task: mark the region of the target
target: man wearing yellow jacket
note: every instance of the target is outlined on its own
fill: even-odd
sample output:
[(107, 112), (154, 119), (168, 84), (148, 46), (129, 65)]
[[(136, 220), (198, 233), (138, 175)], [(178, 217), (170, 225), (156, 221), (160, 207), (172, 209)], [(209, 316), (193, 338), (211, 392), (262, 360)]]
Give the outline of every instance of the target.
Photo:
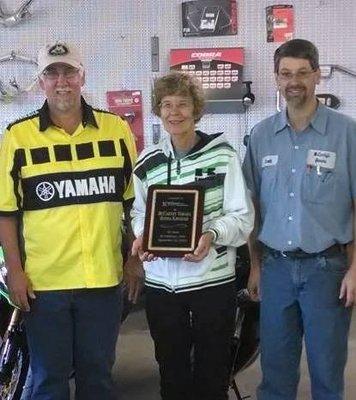
[(57, 42), (43, 47), (39, 53), (39, 84), (47, 96), (43, 107), (29, 116), (9, 125), (3, 138), (0, 154), (0, 240), (4, 249), (8, 273), (8, 283), (12, 301), (25, 311), (25, 318), (34, 384), (32, 400), (49, 399), (69, 399), (68, 378), (74, 366), (76, 383), (76, 399), (113, 400), (111, 375), (121, 311), (121, 284), (123, 273), (123, 264), (120, 250), (123, 211), (133, 199), (131, 172), (136, 153), (133, 138), (127, 124), (115, 115), (93, 108), (87, 104), (80, 93), (85, 81), (85, 74), (81, 58), (76, 47), (69, 43)]

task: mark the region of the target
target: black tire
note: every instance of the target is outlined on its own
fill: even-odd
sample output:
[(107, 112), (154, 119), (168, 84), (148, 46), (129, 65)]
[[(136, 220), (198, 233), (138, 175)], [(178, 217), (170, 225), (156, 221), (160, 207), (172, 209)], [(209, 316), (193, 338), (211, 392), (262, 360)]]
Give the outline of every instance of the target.
[(10, 381), (7, 384), (3, 385), (0, 384), (0, 396), (1, 400), (20, 400), (21, 398), (27, 375), (29, 366), (29, 361), (28, 356), (23, 349), (19, 349), (17, 361), (12, 372)]
[[(5, 383), (0, 383), (0, 400), (29, 400), (25, 397), (21, 398), (26, 380), (29, 368), (29, 359), (24, 330), (20, 329), (17, 333), (19, 336), (19, 344), (16, 353), (15, 362), (8, 377), (7, 378)], [(1, 341), (0, 351), (2, 352), (4, 344), (1, 336), (0, 343)]]
[(233, 340), (231, 349), (233, 358), (232, 373), (233, 376), (250, 366), (257, 358), (259, 354), (259, 305), (252, 302), (242, 310), (244, 317), (240, 330), (240, 340)]
[(0, 297), (0, 346), (2, 342), (2, 338), (6, 330), (10, 320), (12, 311), (13, 309), (7, 302), (4, 298)]
[[(238, 306), (243, 314), (243, 318), (240, 323), (241, 325), (237, 328), (240, 333), (239, 339), (233, 337), (231, 350), (232, 354), (232, 368), (231, 372), (233, 376), (242, 371), (252, 364), (255, 361), (259, 354), (259, 314), (260, 308), (259, 304), (250, 300), (243, 295), (240, 299), (239, 295), (237, 299)], [(237, 279), (236, 280), (236, 289), (238, 294), (246, 290), (250, 271), (250, 262), (249, 253), (247, 245), (243, 245), (237, 249), (236, 270)]]

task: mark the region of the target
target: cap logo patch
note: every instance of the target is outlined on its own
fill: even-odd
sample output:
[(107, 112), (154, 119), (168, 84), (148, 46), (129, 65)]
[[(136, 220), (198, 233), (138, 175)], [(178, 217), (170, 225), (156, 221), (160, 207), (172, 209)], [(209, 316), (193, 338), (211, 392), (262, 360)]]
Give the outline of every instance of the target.
[(54, 56), (60, 56), (68, 54), (68, 48), (63, 44), (57, 43), (48, 50), (48, 54)]

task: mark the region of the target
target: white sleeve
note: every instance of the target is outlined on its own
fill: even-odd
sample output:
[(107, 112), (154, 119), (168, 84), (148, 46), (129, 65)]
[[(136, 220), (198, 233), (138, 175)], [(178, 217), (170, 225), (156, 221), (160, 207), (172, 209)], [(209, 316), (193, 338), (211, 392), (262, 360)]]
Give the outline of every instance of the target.
[(147, 184), (139, 179), (135, 173), (133, 173), (133, 181), (134, 185), (135, 199), (131, 211), (131, 216), (132, 218), (131, 223), (133, 231), (136, 237), (137, 237), (143, 234), (146, 208), (147, 194)]
[(223, 215), (213, 220), (207, 228), (215, 231), (217, 235), (216, 244), (221, 245), (238, 247), (246, 243), (254, 225), (254, 209), (250, 194), (245, 183), (239, 159), (237, 154), (230, 159), (224, 183)]

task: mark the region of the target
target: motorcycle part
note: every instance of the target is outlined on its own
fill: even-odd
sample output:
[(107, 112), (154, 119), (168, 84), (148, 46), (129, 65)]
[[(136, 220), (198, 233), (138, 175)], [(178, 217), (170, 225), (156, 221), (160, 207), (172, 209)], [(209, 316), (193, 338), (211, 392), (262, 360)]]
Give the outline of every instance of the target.
[(161, 128), (160, 124), (152, 124), (152, 134), (153, 144), (158, 144), (159, 140), (160, 140), (161, 132)]
[(21, 312), (17, 309), (12, 312), (10, 323), (4, 335), (3, 335), (0, 348), (0, 396), (1, 400), (20, 400), (28, 372), (29, 366), (29, 360)]
[(154, 72), (159, 72), (159, 40), (158, 36), (154, 36), (152, 37), (151, 38), (151, 71)]
[(29, 364), (29, 360), (21, 312), (13, 307), (9, 299), (8, 291), (4, 279), (6, 271), (2, 249), (0, 246), (0, 400), (18, 400), (27, 398), (29, 397), (21, 397), (23, 393), (23, 388), (28, 374)]
[(332, 94), (316, 94), (317, 98), (325, 105), (329, 107), (334, 109), (338, 109), (340, 106), (341, 102), (339, 98)]
[(31, 16), (29, 9), (30, 6), (34, 0), (26, 0), (17, 10), (12, 13), (5, 13), (0, 3), (0, 24), (4, 25), (6, 27), (10, 27), (16, 25), (25, 19)]
[[(37, 75), (33, 78), (32, 78), (30, 82), (27, 86), (23, 87), (18, 83), (16, 78), (14, 77), (10, 79), (8, 84), (6, 84), (0, 80), (0, 100), (5, 102), (9, 102), (13, 101), (15, 97), (17, 97), (22, 94), (28, 92), (33, 88), (37, 81)], [(13, 49), (8, 55), (0, 56), (0, 63), (7, 62), (13, 62), (28, 63), (34, 65), (36, 68), (38, 64), (36, 60), (28, 57), (17, 54)]]
[(278, 112), (280, 112), (282, 108), (281, 107), (281, 95), (279, 90), (277, 90), (276, 95), (276, 108)]
[(131, 123), (132, 123), (135, 117), (135, 112), (131, 111), (132, 112), (125, 112), (122, 116), (124, 119)]
[(255, 96), (251, 91), (251, 87), (252, 81), (245, 81), (242, 83), (246, 85), (246, 93), (243, 95), (242, 102), (245, 108), (245, 133), (243, 139), (243, 143), (246, 147), (248, 142), (249, 136), (250, 115), (250, 107), (255, 101)]
[(252, 301), (246, 288), (250, 272), (250, 259), (247, 245), (243, 245), (237, 249), (236, 262), (236, 274), (237, 306), (234, 332), (231, 343), (231, 358), (230, 381), (230, 385), (236, 396), (237, 400), (241, 400), (251, 398), (247, 396), (242, 397), (239, 391), (236, 381), (236, 377), (237, 373), (242, 371), (252, 364), (258, 356), (259, 352), (259, 303)]
[(243, 97), (242, 101), (244, 106), (247, 107), (251, 106), (255, 101), (255, 96), (251, 91), (251, 87), (252, 81), (243, 81), (242, 83), (246, 85), (246, 92), (243, 96)]
[(13, 332), (1, 346), (0, 388), (0, 398), (3, 400), (20, 400), (24, 384), (27, 376), (29, 365), (29, 359), (27, 351), (27, 347), (24, 341), (25, 339), (24, 333), (21, 327), (21, 330)]
[(334, 72), (334, 71), (338, 71), (356, 78), (356, 72), (340, 65), (334, 64), (322, 64), (321, 66), (320, 64), (321, 77), (325, 79), (331, 79)]
[(247, 134), (243, 137), (243, 143), (245, 147), (247, 147), (249, 140), (249, 136), (251, 135)]

